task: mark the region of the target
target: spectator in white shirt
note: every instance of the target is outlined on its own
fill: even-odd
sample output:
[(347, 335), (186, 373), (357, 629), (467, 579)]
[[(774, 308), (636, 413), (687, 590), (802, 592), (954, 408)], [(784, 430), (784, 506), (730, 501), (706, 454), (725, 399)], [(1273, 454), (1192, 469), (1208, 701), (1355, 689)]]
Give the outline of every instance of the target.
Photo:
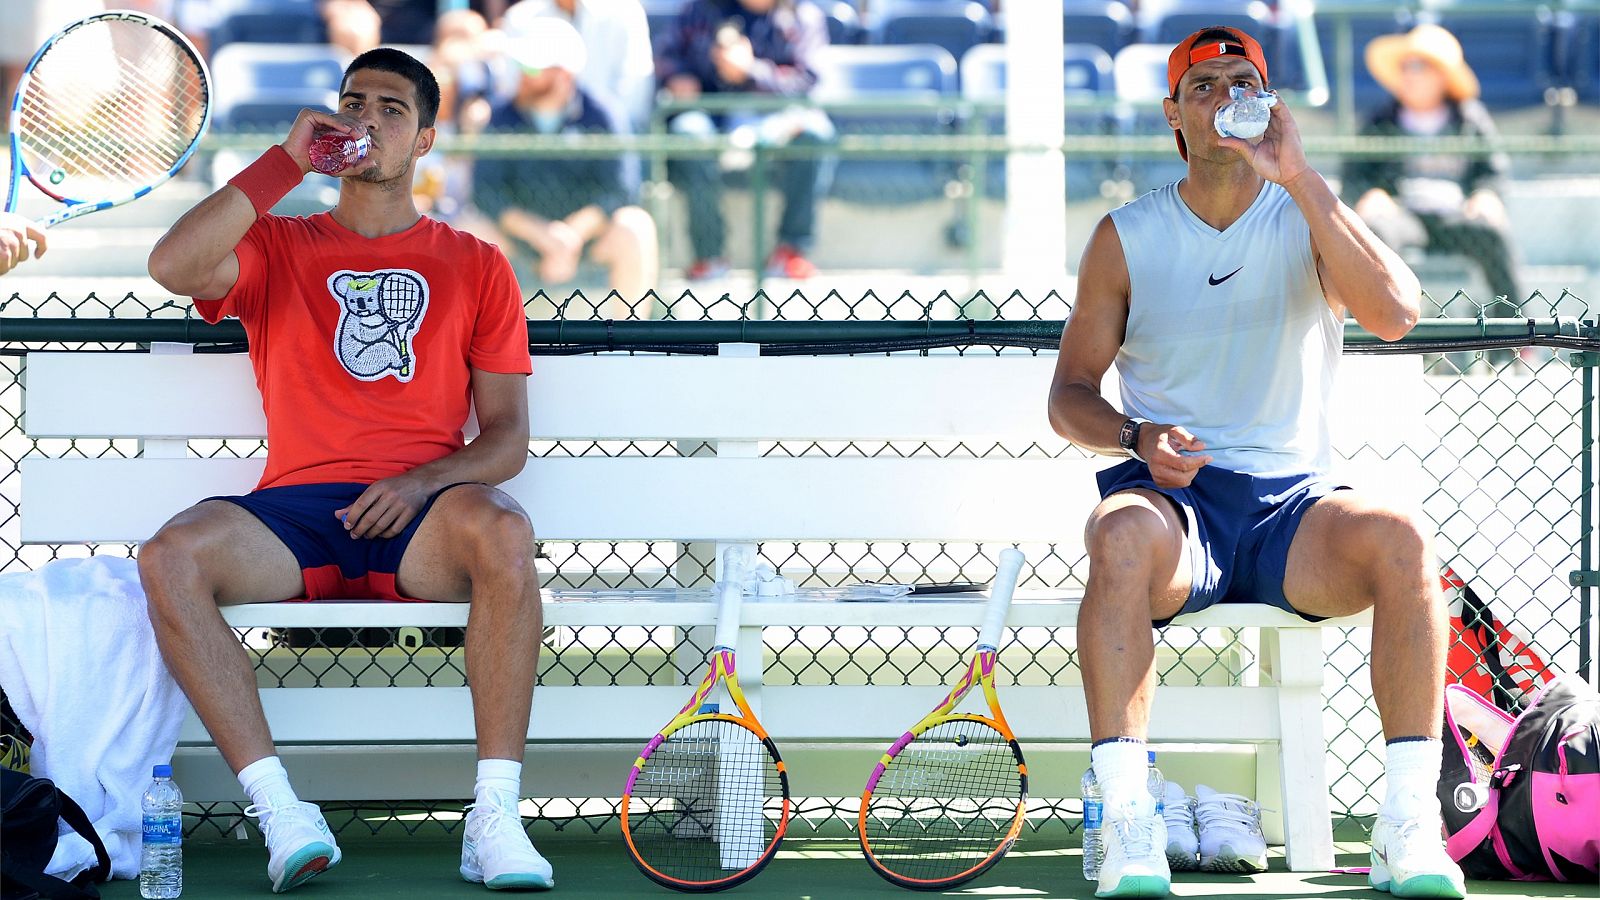
[(639, 0), (521, 0), (507, 10), (500, 27), (509, 34), (524, 31), (526, 19), (537, 17), (558, 17), (572, 24), (581, 36), (588, 54), (588, 63), (578, 81), (579, 87), (589, 95), (625, 113), (635, 132), (646, 131), (655, 90), (655, 71), (646, 15)]

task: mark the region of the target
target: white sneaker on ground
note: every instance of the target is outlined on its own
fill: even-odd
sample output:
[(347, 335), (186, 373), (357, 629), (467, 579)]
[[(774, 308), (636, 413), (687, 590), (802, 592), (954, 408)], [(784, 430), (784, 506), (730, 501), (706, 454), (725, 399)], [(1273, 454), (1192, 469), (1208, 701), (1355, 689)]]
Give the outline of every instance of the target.
[(523, 828), (517, 798), (510, 793), (497, 791), (481, 796), (478, 802), (470, 806), (465, 825), (460, 874), (466, 881), (484, 884), (492, 890), (521, 889), (545, 890), (554, 887), (553, 868), (535, 849)]
[(302, 884), (340, 862), (342, 854), (318, 806), (308, 802), (298, 802), (282, 806), (252, 805), (243, 810), (246, 816), (258, 819), (270, 853), (268, 873), (274, 893), (283, 893)]
[(1154, 798), (1146, 794), (1141, 801), (1122, 803), (1114, 807), (1108, 803), (1104, 812), (1102, 835), (1104, 854), (1096, 891), (1096, 897), (1158, 898), (1167, 896), (1170, 891), (1171, 874), (1165, 854), (1166, 830), (1164, 819), (1154, 811)]
[(1201, 871), (1252, 874), (1265, 871), (1267, 867), (1267, 850), (1260, 820), (1260, 810), (1256, 803), (1238, 794), (1219, 793), (1204, 785), (1196, 785), (1196, 818), (1198, 822), (1200, 867)]
[(1198, 839), (1194, 808), (1195, 800), (1186, 795), (1181, 786), (1174, 782), (1166, 781), (1165, 788), (1163, 816), (1167, 832), (1165, 853), (1171, 872), (1192, 871), (1198, 868)]
[(1397, 897), (1416, 898), (1465, 898), (1464, 874), (1444, 849), (1442, 824), (1437, 815), (1424, 815), (1402, 820), (1379, 815), (1371, 836), (1371, 869), (1368, 883), (1375, 889), (1389, 892)]

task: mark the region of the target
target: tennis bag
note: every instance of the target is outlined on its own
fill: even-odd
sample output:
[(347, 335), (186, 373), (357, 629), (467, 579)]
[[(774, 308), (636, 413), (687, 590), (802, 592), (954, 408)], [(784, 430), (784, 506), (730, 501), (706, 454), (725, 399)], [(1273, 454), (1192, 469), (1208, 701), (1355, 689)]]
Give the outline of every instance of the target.
[[(101, 896), (92, 883), (109, 879), (111, 864), (107, 851), (82, 808), (48, 779), (33, 777), (8, 769), (0, 769), (0, 895), (9, 900), (92, 900)], [(60, 821), (64, 821), (93, 846), (98, 862), (70, 882), (45, 874), (45, 869), (56, 849)]]
[(1567, 673), (1542, 686), (1522, 714), (1512, 717), (1469, 688), (1454, 683), (1445, 688), (1444, 758), (1438, 788), (1449, 852), (1469, 878), (1593, 883), (1600, 874), (1600, 694), (1583, 680)]

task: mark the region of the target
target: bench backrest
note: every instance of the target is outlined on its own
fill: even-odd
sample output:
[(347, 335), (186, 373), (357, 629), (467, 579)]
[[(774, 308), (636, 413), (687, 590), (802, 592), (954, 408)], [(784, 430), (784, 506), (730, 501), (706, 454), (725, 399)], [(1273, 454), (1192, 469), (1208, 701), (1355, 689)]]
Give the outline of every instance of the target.
[[(714, 456), (536, 456), (505, 489), (524, 504), (544, 540), (754, 541), (758, 540), (1053, 541), (1067, 561), (1079, 558), (1083, 518), (1098, 500), (1092, 473), (1114, 462), (1079, 454), (1053, 434), (1044, 413), (1054, 356), (724, 357), (587, 356), (537, 359), (528, 392), (535, 441), (710, 441)], [(247, 492), (259, 477), (263, 460), (188, 456), (186, 439), (264, 438), (264, 422), (248, 359), (242, 355), (33, 353), (28, 362), (25, 428), (31, 437), (114, 437), (142, 439), (142, 458), (24, 460), (22, 539), (37, 544), (144, 540), (174, 513), (209, 495)], [(1342, 473), (1354, 483), (1396, 496), (1422, 497), (1414, 454), (1394, 452), (1420, 426), (1424, 385), (1418, 356), (1346, 358), (1334, 418)], [(838, 449), (892, 440), (947, 450), (958, 442), (969, 452), (795, 457), (769, 449), (777, 441), (838, 442)], [(1037, 443), (1039, 448), (1020, 458), (989, 452), (996, 443), (1015, 454)]]

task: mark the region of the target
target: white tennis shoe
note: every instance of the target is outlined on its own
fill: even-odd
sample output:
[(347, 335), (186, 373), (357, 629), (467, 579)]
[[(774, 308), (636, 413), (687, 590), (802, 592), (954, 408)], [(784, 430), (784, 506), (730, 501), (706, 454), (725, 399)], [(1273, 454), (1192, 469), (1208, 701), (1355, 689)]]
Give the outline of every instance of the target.
[(1165, 788), (1163, 816), (1167, 833), (1165, 854), (1171, 871), (1193, 871), (1199, 867), (1198, 858), (1199, 841), (1196, 828), (1195, 811), (1195, 800), (1187, 795), (1179, 784), (1167, 780)]
[(1217, 792), (1204, 785), (1196, 785), (1196, 817), (1198, 822), (1200, 870), (1208, 872), (1255, 874), (1267, 869), (1267, 850), (1260, 820), (1260, 810), (1256, 803), (1241, 795)]
[(1463, 872), (1443, 847), (1441, 821), (1437, 814), (1425, 814), (1407, 819), (1393, 819), (1380, 814), (1371, 835), (1371, 869), (1368, 882), (1374, 889), (1407, 898), (1465, 898), (1465, 889)]
[(535, 849), (523, 828), (517, 797), (506, 791), (492, 791), (480, 796), (479, 801), (470, 806), (465, 826), (460, 873), (467, 882), (482, 883), (492, 890), (520, 889), (544, 890), (554, 888), (553, 867)]
[(270, 853), (268, 870), (273, 892), (282, 893), (301, 885), (340, 862), (342, 854), (318, 806), (307, 802), (298, 802), (282, 806), (253, 805), (245, 809), (244, 815), (258, 819)]
[(1167, 838), (1164, 819), (1154, 811), (1154, 799), (1146, 794), (1139, 800), (1105, 806), (1102, 836), (1104, 855), (1095, 896), (1105, 898), (1157, 898), (1167, 896), (1170, 891), (1171, 874), (1165, 854)]

